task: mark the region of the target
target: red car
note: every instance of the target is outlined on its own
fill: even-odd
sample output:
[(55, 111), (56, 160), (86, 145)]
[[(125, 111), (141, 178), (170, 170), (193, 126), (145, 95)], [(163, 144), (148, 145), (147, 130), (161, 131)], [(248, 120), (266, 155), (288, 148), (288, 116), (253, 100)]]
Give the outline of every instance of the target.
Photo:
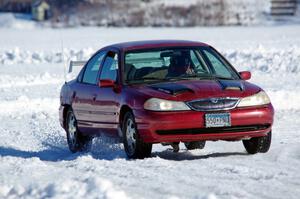
[(251, 73), (246, 71), (238, 73), (229, 62), (218, 52), (212, 47), (204, 43), (188, 41), (164, 40), (162, 41), (145, 41), (121, 43), (102, 48), (92, 56), (75, 79), (64, 84), (61, 90), (60, 101), (60, 123), (66, 132), (69, 149), (73, 152), (85, 150), (91, 145), (92, 138), (103, 133), (108, 136), (121, 137), (128, 158), (142, 158), (151, 156), (152, 144), (159, 143), (172, 145), (175, 151), (179, 151), (179, 143), (183, 142), (188, 150), (203, 148), (206, 140), (224, 140), (233, 141), (242, 140), (248, 153), (253, 154), (260, 152), (264, 153), (268, 151), (271, 143), (271, 131), (273, 120), (274, 110), (267, 94), (259, 87), (246, 81), (250, 79)]

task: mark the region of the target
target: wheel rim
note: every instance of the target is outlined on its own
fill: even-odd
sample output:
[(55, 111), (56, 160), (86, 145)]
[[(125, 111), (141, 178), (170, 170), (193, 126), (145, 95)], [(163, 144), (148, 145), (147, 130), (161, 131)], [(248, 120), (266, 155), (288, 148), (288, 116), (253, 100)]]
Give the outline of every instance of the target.
[(128, 152), (131, 156), (135, 151), (136, 145), (136, 129), (134, 123), (132, 119), (128, 119), (126, 125), (126, 138), (128, 150)]
[(76, 121), (75, 117), (73, 113), (70, 113), (68, 123), (68, 133), (69, 141), (72, 145), (73, 146), (75, 145), (76, 141), (76, 134), (77, 130), (76, 125)]

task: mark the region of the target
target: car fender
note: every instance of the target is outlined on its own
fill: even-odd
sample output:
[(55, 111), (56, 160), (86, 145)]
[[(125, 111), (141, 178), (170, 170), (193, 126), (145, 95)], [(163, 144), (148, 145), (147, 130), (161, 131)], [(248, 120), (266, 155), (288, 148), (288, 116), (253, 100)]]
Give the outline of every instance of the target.
[(72, 103), (72, 99), (73, 101), (72, 94), (73, 93), (69, 85), (67, 84), (69, 83), (65, 83), (62, 87), (61, 89), (60, 98), (60, 103), (62, 106), (66, 106), (70, 105), (71, 107)]

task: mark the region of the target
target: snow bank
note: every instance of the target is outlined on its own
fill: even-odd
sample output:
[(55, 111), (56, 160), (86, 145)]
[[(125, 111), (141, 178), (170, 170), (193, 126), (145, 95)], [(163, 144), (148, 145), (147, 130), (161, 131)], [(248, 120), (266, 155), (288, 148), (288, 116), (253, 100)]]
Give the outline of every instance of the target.
[(33, 52), (26, 50), (20, 50), (19, 46), (14, 48), (10, 50), (0, 51), (0, 63), (7, 65), (18, 64), (22, 64), (24, 63), (29, 64), (50, 63), (62, 63), (63, 61), (72, 60), (87, 60), (95, 51), (94, 49), (90, 48), (85, 48), (80, 50), (68, 49), (64, 49), (62, 53), (62, 51), (49, 51), (51, 52), (45, 51), (46, 52), (40, 51)]
[[(256, 48), (248, 48), (244, 50), (236, 50), (232, 49), (221, 52), (223, 54), (228, 58), (231, 63), (238, 68), (243, 66), (245, 70), (246, 69), (253, 71), (261, 71), (267, 73), (283, 72), (288, 73), (300, 73), (300, 47), (296, 45), (289, 48), (279, 49), (281, 48), (267, 48), (261, 45)], [(26, 64), (54, 63), (63, 63), (64, 60), (66, 64), (71, 60), (75, 61), (78, 60), (88, 60), (90, 57), (97, 49), (90, 48), (76, 49), (64, 49), (64, 52), (58, 51), (34, 51), (22, 50), (16, 46), (14, 49), (8, 50), (4, 50), (0, 51), (0, 63), (6, 65), (21, 64), (25, 63)]]
[(76, 195), (76, 198), (89, 198), (112, 199), (125, 199), (129, 198), (124, 192), (116, 188), (110, 181), (94, 177), (88, 178), (80, 178), (69, 180), (57, 179), (53, 179), (53, 183), (45, 184), (34, 184), (26, 186), (19, 184), (12, 186), (8, 185), (4, 185), (0, 186), (0, 197), (3, 198), (61, 198), (59, 199), (68, 198), (74, 198)]
[(230, 50), (224, 53), (227, 58), (233, 63), (237, 66), (247, 66), (247, 70), (256, 70), (261, 71), (267, 73), (279, 72), (290, 73), (300, 73), (300, 47), (296, 45), (289, 48), (279, 49), (281, 48), (266, 48), (260, 44), (257, 48), (251, 48), (244, 50)]
[(23, 29), (32, 29), (38, 26), (37, 25), (34, 21), (31, 20), (31, 15), (23, 14), (5, 13), (0, 13), (0, 28), (4, 28)]

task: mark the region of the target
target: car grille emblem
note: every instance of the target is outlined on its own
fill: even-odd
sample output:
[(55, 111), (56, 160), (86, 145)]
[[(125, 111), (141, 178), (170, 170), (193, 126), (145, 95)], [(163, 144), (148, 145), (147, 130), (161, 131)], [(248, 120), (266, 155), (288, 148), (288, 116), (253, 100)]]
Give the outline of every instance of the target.
[(216, 98), (211, 98), (210, 101), (215, 104), (218, 103), (218, 99)]
[(202, 111), (209, 111), (224, 110), (228, 110), (234, 108), (238, 102), (239, 99), (237, 98), (233, 98), (227, 97), (229, 98), (210, 98), (202, 99), (191, 101), (187, 103), (193, 110)]

